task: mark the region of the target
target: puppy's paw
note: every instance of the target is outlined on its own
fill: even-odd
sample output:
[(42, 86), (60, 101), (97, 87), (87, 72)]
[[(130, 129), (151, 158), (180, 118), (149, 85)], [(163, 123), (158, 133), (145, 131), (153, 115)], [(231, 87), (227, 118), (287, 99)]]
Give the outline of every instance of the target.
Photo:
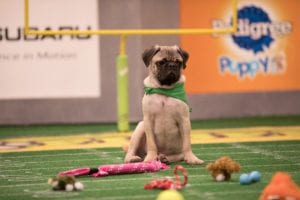
[(189, 164), (193, 164), (197, 165), (195, 164), (199, 165), (204, 163), (204, 161), (198, 158), (192, 153), (188, 153), (185, 157), (184, 160)]
[(149, 162), (154, 160), (158, 160), (158, 156), (157, 153), (153, 152), (150, 152), (148, 151), (146, 156), (144, 160), (144, 162)]
[(126, 163), (141, 162), (142, 160), (142, 158), (138, 156), (126, 156), (124, 162)]
[(167, 157), (163, 154), (159, 154), (158, 159), (160, 161), (163, 163), (167, 164), (171, 164), (170, 163)]
[(189, 159), (185, 161), (189, 164), (198, 165), (200, 165), (204, 163), (204, 161), (202, 160), (197, 158), (195, 159)]

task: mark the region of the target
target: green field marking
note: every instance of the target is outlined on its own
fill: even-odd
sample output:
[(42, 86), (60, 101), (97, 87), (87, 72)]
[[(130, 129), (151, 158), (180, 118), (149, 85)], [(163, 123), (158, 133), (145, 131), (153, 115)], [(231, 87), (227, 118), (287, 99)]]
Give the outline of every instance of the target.
[[(70, 169), (87, 166), (92, 167), (97, 167), (104, 164), (117, 164), (123, 162), (124, 154), (120, 148), (94, 148), (92, 149), (80, 149), (48, 151), (17, 152), (3, 153), (0, 154), (0, 199), (8, 199), (12, 200), (23, 199), (29, 200), (36, 199), (67, 199), (86, 200), (97, 199), (120, 200), (134, 199), (147, 200), (154, 200), (161, 190), (144, 190), (143, 186), (154, 178), (163, 178), (167, 176), (173, 177), (173, 171), (168, 170), (151, 173), (120, 175), (109, 176), (100, 178), (84, 177), (77, 178), (84, 184), (84, 190), (80, 192), (58, 192), (52, 191), (46, 181), (59, 172)], [(227, 182), (215, 182), (202, 164), (201, 166), (188, 165), (183, 162), (178, 163), (185, 167), (189, 175), (188, 185), (180, 191), (186, 200), (200, 200), (204, 199), (219, 200), (228, 200), (237, 199), (250, 200), (257, 199), (266, 185), (268, 184), (273, 174), (278, 171), (283, 171), (288, 172), (296, 183), (300, 185), (300, 140), (293, 141), (254, 142), (236, 143), (198, 144), (192, 145), (194, 153), (207, 163), (214, 161), (222, 156), (229, 156), (241, 164), (241, 171), (237, 173), (233, 173), (231, 181)], [(261, 181), (257, 183), (245, 186), (240, 185), (238, 180), (241, 173), (249, 173), (254, 170), (259, 171), (262, 175)], [(173, 169), (176, 163), (170, 166)]]
[[(0, 126), (0, 139), (3, 139), (15, 137), (40, 136), (49, 136), (72, 135), (87, 133), (91, 134), (94, 133), (96, 134), (106, 132), (117, 132), (117, 127), (116, 123), (109, 123), (103, 124), (61, 124), (39, 125), (19, 125), (15, 126), (11, 125), (4, 126)], [(266, 117), (254, 117), (234, 118), (216, 119), (194, 120), (191, 122), (192, 126), (192, 129), (208, 129), (231, 128), (258, 127), (259, 126), (291, 126), (300, 125), (300, 116), (268, 116)], [(130, 130), (134, 130), (137, 124), (133, 123), (130, 126)]]
[[(32, 136), (1, 139), (0, 142), (0, 153), (7, 152), (30, 151), (60, 150), (67, 149), (78, 149), (95, 148), (120, 147), (128, 145), (130, 137), (132, 133), (121, 133), (112, 132), (108, 133), (88, 134), (90, 133), (82, 134), (55, 136), (39, 136), (41, 137)], [(289, 126), (267, 127), (261, 126), (263, 127), (235, 128), (207, 129), (196, 129), (191, 131), (191, 138), (192, 144), (221, 143), (261, 141), (271, 141), (294, 140), (300, 140), (300, 126)]]

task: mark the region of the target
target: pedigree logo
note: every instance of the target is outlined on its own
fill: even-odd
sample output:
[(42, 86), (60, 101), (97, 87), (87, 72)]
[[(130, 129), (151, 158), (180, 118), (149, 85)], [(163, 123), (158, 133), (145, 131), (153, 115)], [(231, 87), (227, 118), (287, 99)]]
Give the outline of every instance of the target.
[[(284, 73), (286, 66), (285, 52), (281, 50), (276, 51), (271, 54), (268, 51), (276, 40), (283, 36), (286, 36), (290, 34), (292, 30), (292, 24), (288, 21), (276, 21), (272, 20), (267, 12), (263, 8), (253, 5), (245, 6), (238, 10), (238, 28), (236, 33), (227, 36), (233, 44), (238, 46), (238, 51), (242, 51), (247, 54), (248, 53), (247, 58), (239, 58), (226, 55), (221, 55), (218, 60), (220, 73), (224, 75), (228, 73), (237, 76), (240, 80), (248, 77), (252, 79), (259, 73), (266, 75), (271, 74), (280, 74)], [(227, 28), (232, 26), (232, 22), (226, 22), (222, 20), (213, 20), (212, 25), (214, 29)]]

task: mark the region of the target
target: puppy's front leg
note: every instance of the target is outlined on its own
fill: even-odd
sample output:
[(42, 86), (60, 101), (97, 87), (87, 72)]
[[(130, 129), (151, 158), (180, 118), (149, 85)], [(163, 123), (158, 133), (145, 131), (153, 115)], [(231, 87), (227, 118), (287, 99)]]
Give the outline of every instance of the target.
[(145, 116), (144, 119), (145, 130), (146, 138), (147, 154), (144, 160), (144, 162), (152, 161), (153, 160), (157, 160), (158, 157), (157, 148), (155, 141), (153, 129), (154, 125), (152, 120), (151, 120), (149, 116)]
[(191, 127), (189, 117), (184, 117), (183, 120), (182, 124), (183, 148), (184, 160), (189, 164), (203, 164), (204, 162), (204, 161), (196, 157), (192, 151), (191, 147), (190, 134)]
[[(144, 144), (143, 140), (145, 132), (144, 123), (142, 120), (141, 122), (139, 122), (135, 130), (132, 135), (128, 149), (124, 161), (125, 163), (138, 162), (142, 161), (142, 157), (141, 157), (137, 154), (142, 153), (146, 153), (140, 149), (139, 148)], [(140, 150), (140, 153), (139, 151)]]

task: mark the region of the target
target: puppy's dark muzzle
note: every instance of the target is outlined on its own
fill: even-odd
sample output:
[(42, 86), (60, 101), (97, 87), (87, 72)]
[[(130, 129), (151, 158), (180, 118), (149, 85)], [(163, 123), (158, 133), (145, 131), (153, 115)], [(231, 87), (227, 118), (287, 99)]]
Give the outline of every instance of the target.
[(166, 67), (168, 71), (180, 71), (180, 67), (182, 67), (176, 63), (172, 62), (171, 62), (167, 64)]
[(175, 63), (169, 63), (159, 70), (158, 79), (162, 85), (170, 85), (178, 81), (180, 77), (180, 66)]
[(166, 68), (167, 68), (166, 70), (168, 75), (171, 76), (178, 76), (180, 73), (180, 66), (176, 65), (178, 64), (171, 63), (167, 65)]

